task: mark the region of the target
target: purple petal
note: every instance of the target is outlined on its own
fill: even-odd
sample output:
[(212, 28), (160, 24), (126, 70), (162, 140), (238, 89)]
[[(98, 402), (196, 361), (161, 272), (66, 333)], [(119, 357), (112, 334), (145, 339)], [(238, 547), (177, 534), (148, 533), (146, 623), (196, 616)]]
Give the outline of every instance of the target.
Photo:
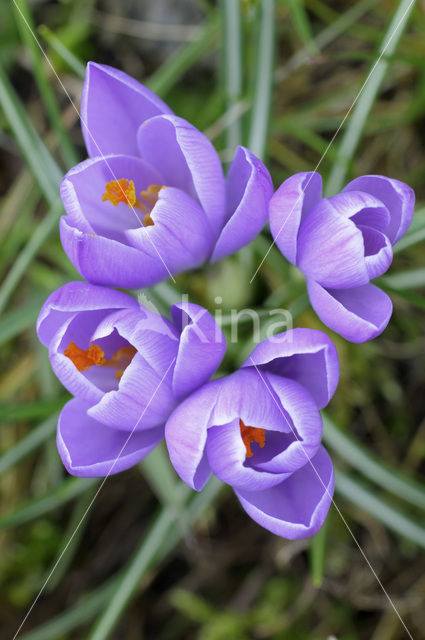
[[(212, 471), (223, 481), (235, 487), (258, 491), (279, 483), (291, 473), (305, 465), (306, 461), (315, 454), (320, 444), (322, 429), (322, 421), (316, 405), (307, 391), (295, 381), (268, 374), (263, 374), (250, 370), (244, 370), (251, 375), (241, 375), (241, 371), (224, 380), (211, 419), (213, 425), (208, 429), (207, 450), (208, 458)], [(265, 429), (265, 443), (263, 448), (252, 445), (252, 457), (246, 459), (246, 451), (240, 431), (239, 418), (243, 420), (244, 424), (256, 428)], [(218, 421), (217, 416), (232, 397), (230, 412), (233, 417), (232, 421), (223, 424), (222, 418)], [(257, 416), (253, 416), (252, 404), (259, 405), (255, 409)], [(258, 420), (258, 407), (262, 418)]]
[(392, 312), (392, 303), (389, 297), (381, 289), (370, 283), (366, 285), (348, 289), (328, 290), (312, 280), (307, 280), (308, 290), (311, 303), (317, 314), (324, 324), (351, 342), (360, 343), (373, 339), (384, 331), (390, 319)]
[(314, 172), (297, 173), (284, 181), (271, 199), (269, 207), (270, 227), (274, 240), (282, 253), (293, 264), (297, 264), (297, 245), (298, 231), (302, 220), (319, 201), (322, 193), (322, 180), (320, 175)]
[(76, 343), (78, 347), (84, 349), (89, 347), (91, 341), (90, 336), (105, 315), (105, 311), (89, 311), (76, 313), (61, 326), (53, 337), (49, 344), (49, 356), (52, 368), (58, 378), (69, 392), (93, 404), (97, 402), (102, 398), (103, 392), (102, 388), (98, 386), (97, 381), (93, 376), (93, 370), (100, 368), (96, 366), (87, 371), (79, 371), (71, 359), (64, 355), (64, 352), (69, 345), (71, 341)]
[[(288, 477), (289, 473), (282, 473), (261, 471), (250, 465), (245, 465), (246, 459), (246, 449), (241, 436), (239, 420), (235, 419), (230, 424), (209, 427), (206, 446), (206, 450), (210, 467), (213, 473), (221, 480), (234, 487), (249, 489), (262, 490), (280, 483), (284, 479)], [(269, 435), (278, 433), (269, 431), (266, 435), (266, 446), (268, 445)]]
[(73, 399), (64, 406), (59, 418), (57, 436), (57, 444), (59, 453), (66, 468), (70, 474), (82, 477), (103, 477), (120, 472), (133, 466), (146, 457), (155, 446), (159, 443), (163, 436), (163, 428), (135, 433), (131, 435), (112, 429), (89, 417), (87, 411), (90, 405), (79, 399)]
[(155, 224), (147, 227), (140, 227), (126, 232), (127, 243), (151, 256), (154, 261), (158, 260), (158, 253), (163, 257), (169, 270), (173, 273), (195, 268), (201, 265), (209, 257), (213, 244), (213, 236), (204, 212), (198, 203), (183, 191), (173, 187), (165, 187), (159, 191), (158, 200), (150, 215)]
[[(228, 377), (212, 381), (193, 393), (176, 408), (167, 421), (165, 435), (171, 461), (178, 474), (191, 488), (200, 489), (206, 481), (210, 472), (210, 465), (214, 467), (218, 475), (227, 482), (238, 483), (246, 482), (249, 487), (261, 488), (279, 480), (276, 475), (291, 472), (305, 463), (306, 456), (312, 456), (319, 446), (321, 435), (321, 418), (314, 401), (305, 389), (296, 382), (268, 374), (261, 375), (251, 369), (242, 369)], [(239, 418), (247, 425), (282, 434), (278, 444), (286, 450), (276, 451), (275, 435), (269, 443), (268, 459), (255, 455), (248, 464), (244, 464), (242, 437), (235, 427), (239, 425)], [(221, 459), (220, 446), (220, 432), (227, 441), (224, 446), (228, 457)], [(204, 449), (208, 447), (208, 459)]]
[(137, 308), (138, 304), (135, 299), (123, 293), (106, 288), (95, 286), (91, 284), (77, 281), (68, 283), (61, 287), (50, 295), (41, 309), (37, 322), (37, 332), (40, 340), (46, 347), (60, 327), (78, 311), (105, 309), (110, 310), (120, 308)]
[(245, 368), (219, 380), (220, 385), (219, 394), (211, 418), (209, 426), (225, 425), (236, 419), (242, 419), (245, 425), (263, 427), (285, 433), (290, 433), (290, 423), (286, 410), (282, 411), (282, 407), (276, 399), (269, 380), (270, 376), (260, 375), (256, 370)]
[(383, 202), (390, 214), (391, 219), (386, 234), (393, 245), (405, 234), (412, 220), (415, 202), (415, 195), (413, 190), (406, 184), (397, 180), (378, 175), (367, 175), (358, 178), (349, 183), (345, 188), (344, 192), (353, 190), (366, 192), (371, 194)]
[(165, 438), (171, 462), (177, 473), (183, 481), (195, 490), (201, 490), (206, 483), (211, 473), (205, 450), (207, 431), (220, 387), (220, 379), (207, 384), (196, 391), (185, 400), (181, 402), (169, 417), (165, 427)]
[[(49, 353), (52, 366), (56, 374), (64, 386), (74, 395), (82, 398), (94, 404), (103, 400), (105, 392), (115, 392), (123, 387), (123, 380), (119, 384), (112, 367), (92, 366), (89, 370), (79, 371), (70, 358), (63, 353), (72, 341), (84, 350), (93, 342), (103, 350), (107, 359), (111, 358), (120, 348), (131, 345), (141, 352), (147, 368), (147, 380), (153, 382), (152, 370), (160, 380), (177, 357), (178, 341), (177, 332), (165, 318), (142, 307), (138, 308), (136, 301), (130, 298), (132, 305), (118, 311), (98, 309), (94, 311), (90, 310), (90, 300), (85, 300), (88, 310), (75, 312), (62, 323), (49, 342)], [(134, 410), (129, 419), (134, 420), (135, 412), (139, 409), (138, 418), (144, 409), (138, 405), (139, 397), (136, 390), (135, 401), (130, 403)], [(167, 396), (163, 402), (166, 408), (170, 398)], [(168, 415), (162, 416), (161, 410), (162, 424)], [(142, 381), (141, 388), (146, 386), (146, 381)], [(127, 296), (122, 294), (125, 303)], [(125, 398), (129, 403), (132, 398)], [(81, 283), (84, 289), (85, 283)]]
[(171, 388), (172, 376), (177, 354), (178, 344), (177, 334), (171, 324), (161, 316), (143, 308), (136, 311), (111, 314), (97, 328), (91, 340), (96, 341), (116, 330), (130, 344), (135, 347), (138, 351), (124, 372), (117, 389), (110, 389), (103, 395), (98, 403), (90, 409), (89, 414), (94, 418), (117, 429), (132, 430), (137, 425), (138, 430), (147, 429), (164, 424), (176, 402)]
[(65, 215), (60, 221), (60, 234), (63, 247), (69, 259), (83, 277), (90, 282), (107, 286), (132, 289), (151, 286), (171, 276), (165, 261), (166, 257), (152, 251), (152, 255), (146, 254), (142, 251), (113, 240), (81, 231), (70, 225)]
[(86, 233), (94, 233), (115, 240), (126, 243), (125, 231), (129, 229), (139, 229), (143, 224), (144, 212), (123, 203), (119, 203), (116, 207), (109, 201), (102, 202), (102, 197), (106, 190), (106, 183), (124, 178), (133, 181), (137, 197), (152, 184), (162, 184), (162, 179), (160, 175), (155, 169), (139, 158), (133, 156), (117, 155), (112, 155), (101, 158), (92, 158), (77, 165), (68, 172), (61, 183), (61, 196), (67, 215), (69, 224)]
[(239, 146), (236, 152), (228, 173), (226, 183), (227, 202), (226, 223), (216, 244), (211, 260), (213, 262), (218, 260), (235, 252), (253, 240), (260, 232), (267, 220), (269, 201), (273, 194), (273, 186), (269, 172), (261, 161), (246, 148)]
[(267, 383), (270, 399), (279, 402), (279, 411), (284, 422), (283, 426), (286, 433), (291, 436), (286, 447), (280, 452), (276, 452), (273, 456), (254, 463), (257, 469), (275, 472), (293, 472), (305, 464), (306, 460), (311, 458), (316, 452), (320, 444), (322, 433), (322, 420), (314, 400), (306, 389), (295, 381), (271, 374), (261, 374), (263, 385)]
[(180, 303), (171, 307), (171, 316), (175, 326), (180, 333), (179, 349), (173, 375), (173, 390), (176, 397), (180, 399), (187, 395), (208, 381), (218, 368), (225, 354), (226, 348), (226, 342), (222, 331), (209, 312), (199, 305), (188, 303)]
[(253, 520), (276, 535), (289, 539), (298, 539), (313, 536), (322, 526), (327, 515), (332, 499), (334, 487), (334, 475), (331, 461), (325, 449), (321, 447), (313, 459), (303, 467), (294, 473), (280, 484), (263, 491), (255, 491), (237, 490), (236, 494), (243, 508)]
[(86, 76), (81, 99), (81, 112), (82, 130), (89, 156), (97, 156), (112, 153), (120, 153), (137, 155), (137, 129), (147, 119), (162, 113), (172, 113), (169, 107), (150, 90), (122, 71), (105, 65), (89, 62), (86, 71)]
[(128, 311), (113, 313), (100, 322), (91, 338), (92, 342), (97, 342), (115, 331), (142, 354), (144, 359), (154, 371), (159, 378), (163, 377), (170, 366), (171, 361), (176, 359), (177, 355), (179, 336), (169, 321), (162, 316), (140, 306), (137, 311)]
[(108, 426), (120, 430), (130, 431), (135, 430), (140, 431), (163, 425), (174, 408), (176, 402), (171, 390), (172, 368), (173, 361), (171, 358), (169, 368), (164, 377), (159, 377), (153, 369), (140, 353), (136, 353), (132, 360), (125, 370), (120, 381), (118, 390), (113, 390), (103, 395), (99, 402), (87, 410), (90, 416)]
[(225, 212), (225, 184), (220, 160), (214, 148), (210, 142), (201, 132), (184, 120), (175, 116), (166, 115), (152, 118), (139, 128), (138, 136), (139, 154), (159, 171), (163, 177), (165, 186), (173, 186), (183, 190), (192, 197), (198, 199), (208, 218), (213, 233), (216, 237), (224, 222)]
[(351, 219), (358, 226), (362, 225), (370, 227), (378, 231), (386, 233), (390, 222), (390, 214), (388, 210), (381, 201), (372, 195), (365, 192), (352, 190), (354, 191), (344, 191), (336, 196), (327, 200), (328, 206), (334, 208), (335, 212), (343, 217)]
[(385, 273), (391, 264), (393, 257), (392, 245), (386, 235), (369, 227), (357, 225), (362, 232), (365, 249), (365, 262), (368, 275), (371, 280)]
[(326, 406), (336, 390), (339, 378), (339, 366), (337, 350), (330, 338), (320, 331), (309, 329), (298, 328), (271, 337), (258, 344), (243, 365), (243, 367), (257, 367), (262, 371), (268, 372), (295, 380), (305, 387), (311, 394), (319, 408)]
[(353, 221), (344, 215), (345, 198), (338, 195), (328, 199), (322, 199), (301, 223), (298, 236), (298, 247), (297, 264), (304, 274), (314, 279), (327, 287), (343, 288), (365, 284), (369, 281), (365, 262), (363, 237), (361, 232)]

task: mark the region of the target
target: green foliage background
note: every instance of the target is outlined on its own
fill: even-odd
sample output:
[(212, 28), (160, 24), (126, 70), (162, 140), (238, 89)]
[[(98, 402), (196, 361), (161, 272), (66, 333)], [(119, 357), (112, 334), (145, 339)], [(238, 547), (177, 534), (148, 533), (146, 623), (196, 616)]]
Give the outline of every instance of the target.
[[(361, 0), (353, 4), (337, 0), (245, 0), (158, 2), (95, 0), (2, 0), (0, 6), (0, 583), (0, 637), (13, 638), (41, 587), (45, 587), (18, 636), (23, 640), (107, 639), (317, 640), (335, 636), (339, 640), (394, 640), (408, 637), (349, 531), (357, 540), (414, 638), (423, 637), (425, 502), (423, 478), (425, 447), (424, 391), (425, 227), (425, 12), (423, 3), (405, 0)], [(100, 482), (67, 477), (58, 458), (54, 438), (57, 413), (68, 397), (51, 372), (46, 351), (37, 342), (33, 326), (42, 302), (52, 290), (78, 276), (61, 249), (57, 223), (62, 210), (57, 188), (64, 171), (85, 156), (77, 116), (69, 98), (78, 106), (85, 63), (90, 59), (118, 66), (156, 90), (176, 112), (206, 132), (227, 164), (238, 142), (250, 146), (269, 166), (276, 187), (290, 174), (319, 166), (329, 193), (337, 191), (346, 179), (367, 173), (382, 173), (408, 182), (417, 192), (417, 214), (408, 235), (398, 244), (392, 270), (379, 281), (394, 300), (394, 316), (387, 331), (371, 344), (351, 345), (333, 334), (343, 367), (340, 387), (325, 416), (325, 440), (337, 467), (336, 509), (332, 508), (325, 528), (312, 541), (286, 542), (257, 527), (241, 510), (231, 491), (212, 481), (200, 495), (182, 487), (168, 463), (165, 449), (159, 448), (137, 468), (108, 479), (97, 496)], [(213, 311), (219, 295), (226, 332), (229, 309), (249, 307), (263, 311), (262, 331), (267, 330), (267, 310), (278, 307), (290, 309), (298, 326), (324, 328), (308, 306), (303, 278), (273, 247), (251, 285), (250, 281), (271, 243), (267, 230), (248, 247), (218, 265), (178, 276), (176, 288), (165, 282), (147, 294), (163, 310), (183, 292)], [(251, 324), (240, 322), (238, 345), (230, 345), (222, 372), (235, 369), (251, 346)], [(333, 139), (366, 78), (370, 77), (337, 137)], [(161, 22), (177, 24), (174, 29), (158, 26)], [(59, 84), (43, 51), (61, 79)]]

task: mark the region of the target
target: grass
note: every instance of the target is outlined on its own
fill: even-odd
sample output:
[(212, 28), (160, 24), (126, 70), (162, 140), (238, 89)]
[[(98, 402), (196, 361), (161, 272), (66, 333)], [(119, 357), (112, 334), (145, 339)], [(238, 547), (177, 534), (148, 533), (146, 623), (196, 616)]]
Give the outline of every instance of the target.
[[(0, 621), (6, 637), (13, 637), (42, 585), (51, 574), (45, 590), (19, 634), (21, 640), (134, 638), (223, 640), (253, 638), (316, 640), (333, 635), (340, 640), (388, 640), (406, 637), (398, 618), (383, 605), (383, 595), (335, 509), (323, 531), (311, 541), (287, 543), (260, 529), (245, 517), (231, 493), (214, 482), (198, 496), (180, 486), (161, 448), (137, 468), (109, 479), (87, 512), (100, 483), (67, 477), (55, 450), (54, 434), (57, 411), (68, 398), (51, 373), (46, 353), (37, 343), (33, 325), (42, 302), (53, 289), (78, 276), (62, 252), (56, 224), (62, 211), (57, 189), (63, 173), (84, 153), (76, 116), (44, 56), (22, 20), (22, 12), (70, 95), (78, 103), (85, 61), (93, 59), (118, 66), (138, 77), (166, 100), (175, 111), (209, 133), (226, 164), (238, 143), (247, 145), (268, 163), (276, 186), (291, 173), (320, 167), (329, 192), (339, 189), (344, 181), (365, 173), (383, 173), (410, 183), (417, 192), (418, 207), (411, 230), (397, 247), (394, 264), (381, 283), (394, 299), (394, 315), (388, 330), (371, 344), (351, 345), (334, 335), (343, 367), (339, 391), (326, 413), (324, 438), (337, 468), (336, 503), (401, 612), (414, 637), (419, 637), (425, 621), (419, 598), (425, 541), (424, 486), (425, 429), (422, 409), (425, 285), (423, 262), (425, 141), (422, 133), (425, 104), (425, 67), (423, 61), (424, 9), (417, 2), (364, 0), (348, 8), (336, 2), (286, 0), (193, 2), (193, 20), (201, 21), (196, 39), (171, 45), (97, 28), (99, 11), (108, 12), (108, 4), (98, 0), (57, 3), (18, 1), (5, 3), (0, 30), (0, 152), (2, 159), (0, 191), (0, 498)], [(225, 318), (234, 304), (265, 310), (275, 305), (291, 309), (298, 326), (323, 328), (309, 307), (303, 281), (273, 248), (251, 286), (249, 281), (271, 242), (267, 230), (249, 247), (212, 268), (178, 276), (176, 287), (164, 282), (148, 293), (163, 310), (183, 291), (210, 309), (220, 294)], [(223, 366), (229, 371), (239, 364), (250, 347), (250, 323), (241, 323), (239, 347), (230, 349)], [(340, 133), (333, 139), (370, 71), (374, 70)], [(147, 16), (118, 9), (136, 25)], [(263, 314), (263, 332), (270, 320)]]

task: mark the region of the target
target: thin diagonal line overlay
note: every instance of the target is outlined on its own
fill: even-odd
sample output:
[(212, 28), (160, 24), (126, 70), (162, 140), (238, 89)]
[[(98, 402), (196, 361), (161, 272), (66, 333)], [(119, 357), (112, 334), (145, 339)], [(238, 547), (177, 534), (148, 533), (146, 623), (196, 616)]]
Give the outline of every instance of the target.
[[(85, 129), (86, 130), (99, 153), (99, 155), (106, 164), (114, 180), (118, 182), (118, 179), (93, 136), (84, 118), (83, 119), (80, 112), (56, 71), (52, 63), (40, 43), (17, 3), (16, 0), (11, 0), (19, 13), (23, 21), (30, 32), (36, 43), (54, 74), (70, 103), (79, 117)], [(146, 236), (149, 240), (162, 263), (173, 282), (176, 283), (174, 278), (152, 239), (150, 234), (147, 230), (133, 205), (128, 202), (128, 205), (136, 217)], [(119, 182), (118, 185), (125, 199), (125, 193)]]
[(251, 362), (261, 379), (266, 388), (291, 431), (293, 435), (299, 443), (303, 452), (305, 455), (308, 462), (324, 488), (326, 493), (330, 498), (333, 505), (349, 533), (364, 559), (366, 563), (398, 618), (410, 640), (414, 640), (414, 639), (402, 618), (393, 601), (381, 581), (357, 539), (329, 491), (312, 461), (309, 457), (302, 442), (286, 417), (282, 408), (273, 394), (261, 372), (250, 356)]
[(106, 481), (112, 472), (130, 440), (162, 384), (172, 366), (177, 358), (173, 358), (162, 378), (153, 393), (150, 399), (136, 423), (122, 447), (118, 455), (115, 459), (108, 473), (102, 481), (97, 491), (84, 513), (67, 543), (58, 558), (37, 595), (32, 603), (20, 625), (12, 639), (12, 640), (16, 640), (21, 630), (42, 594), (46, 586), (68, 548), (81, 525), (91, 508), (103, 487)]
[(332, 138), (328, 144), (324, 152), (313, 171), (311, 176), (305, 185), (287, 217), (273, 240), (251, 279), (250, 284), (252, 283), (267, 257), (275, 244), (277, 240), (297, 206), (310, 183), (314, 174), (319, 168), (338, 135), (340, 131), (350, 114), (364, 90), (368, 82), (374, 73), (377, 66), (384, 55), (387, 49), (403, 22), (406, 15), (409, 11), (415, 0), (411, 0), (410, 4), (409, 4), (391, 35), (374, 64), (363, 84), (354, 99), (352, 103)]

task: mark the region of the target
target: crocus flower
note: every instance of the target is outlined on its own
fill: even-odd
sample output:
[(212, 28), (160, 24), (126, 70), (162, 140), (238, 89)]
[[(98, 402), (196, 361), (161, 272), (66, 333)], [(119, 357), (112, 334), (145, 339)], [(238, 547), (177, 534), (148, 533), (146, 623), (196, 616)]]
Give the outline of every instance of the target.
[(109, 66), (89, 62), (82, 96), (81, 115), (84, 137), (90, 158), (70, 170), (61, 184), (61, 195), (67, 215), (62, 217), (60, 225), (61, 240), (68, 256), (83, 277), (92, 283), (127, 288), (150, 286), (181, 271), (198, 267), (208, 260), (216, 261), (238, 250), (252, 240), (261, 230), (267, 219), (268, 203), (273, 191), (270, 175), (260, 160), (244, 147), (238, 147), (225, 181), (218, 155), (209, 140), (190, 123), (174, 115), (166, 104), (148, 89), (126, 74)]
[(165, 436), (172, 464), (182, 479), (195, 490), (201, 490), (212, 472), (224, 482), (232, 486), (244, 509), (256, 522), (276, 534), (289, 539), (313, 536), (323, 524), (332, 499), (334, 475), (330, 458), (321, 444), (322, 420), (318, 409), (326, 405), (335, 391), (339, 375), (338, 359), (335, 347), (329, 338), (319, 330), (295, 329), (264, 341), (256, 347), (241, 369), (227, 377), (211, 381), (186, 398), (173, 412), (166, 423)]
[(60, 416), (57, 434), (58, 449), (67, 470), (74, 475), (85, 477), (98, 477), (116, 473), (134, 465), (149, 453), (163, 437), (165, 421), (179, 400), (206, 382), (219, 366), (225, 350), (224, 336), (210, 314), (197, 304), (183, 303), (171, 307), (171, 322), (160, 315), (140, 306), (136, 300), (124, 293), (81, 282), (71, 282), (60, 288), (48, 298), (39, 315), (37, 327), (40, 341), (48, 347), (51, 364), (56, 375), (75, 398), (66, 404)]
[(414, 207), (414, 191), (401, 181), (377, 175), (368, 175), (355, 179), (346, 186), (341, 193), (329, 198), (322, 198), (322, 182), (319, 174), (312, 172), (296, 174), (285, 181), (270, 200), (270, 228), (275, 241), (284, 256), (305, 274), (311, 303), (322, 322), (351, 342), (360, 343), (376, 337), (386, 328), (392, 313), (392, 303), (387, 294), (369, 281), (387, 272), (393, 257), (392, 248), (404, 234), (411, 223)]

